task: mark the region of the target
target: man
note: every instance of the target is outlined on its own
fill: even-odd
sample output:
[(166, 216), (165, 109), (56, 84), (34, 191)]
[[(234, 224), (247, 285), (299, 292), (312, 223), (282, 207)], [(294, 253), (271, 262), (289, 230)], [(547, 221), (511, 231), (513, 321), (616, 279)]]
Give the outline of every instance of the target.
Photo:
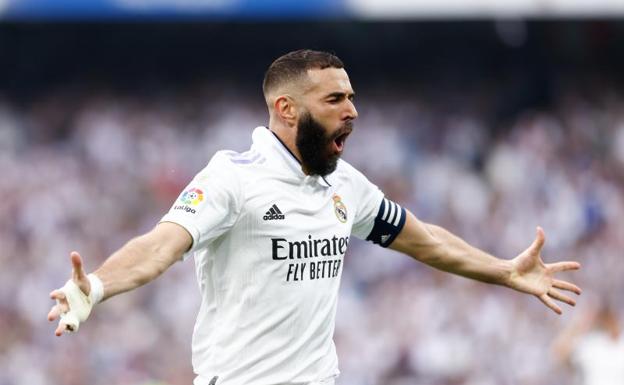
[(608, 302), (604, 302), (595, 308), (587, 308), (575, 322), (571, 322), (560, 334), (556, 339), (553, 348), (556, 357), (560, 363), (565, 364), (575, 372), (579, 384), (588, 385), (618, 385), (624, 383), (624, 336), (621, 329), (622, 326), (617, 312)]
[(169, 212), (152, 231), (130, 241), (88, 276), (83, 272), (81, 255), (72, 252), (73, 275), (64, 287), (50, 294), (57, 302), (48, 315), (50, 321), (61, 318), (55, 334), (76, 330), (86, 319), (95, 303), (144, 284), (156, 278), (175, 262), (193, 254), (202, 298), (193, 337), (193, 363), (197, 385), (333, 384), (339, 372), (332, 337), (343, 259), (351, 235), (400, 251), (436, 268), (473, 279), (506, 286), (535, 296), (558, 314), (561, 310), (554, 299), (574, 306), (575, 301), (559, 290), (566, 290), (581, 294), (578, 286), (554, 278), (554, 273), (580, 268), (577, 262), (543, 263), (540, 257), (545, 235), (540, 227), (532, 245), (513, 260), (501, 260), (471, 246), (442, 228), (421, 222), (411, 213), (389, 199), (352, 166), (339, 159), (357, 116), (353, 90), (342, 62), (332, 54), (301, 49), (279, 57), (266, 72), (263, 89), (270, 116), (269, 127), (257, 127), (253, 133), (251, 150), (241, 154), (229, 151), (219, 151), (182, 193)]

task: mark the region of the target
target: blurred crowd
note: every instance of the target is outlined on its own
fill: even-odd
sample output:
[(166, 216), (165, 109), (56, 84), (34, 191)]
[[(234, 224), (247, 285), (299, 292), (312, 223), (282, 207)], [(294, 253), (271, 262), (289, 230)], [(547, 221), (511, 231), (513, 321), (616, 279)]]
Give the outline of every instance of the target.
[[(576, 260), (584, 265), (580, 272), (562, 275), (585, 289), (575, 310), (563, 305), (564, 315), (558, 317), (533, 297), (439, 272), (396, 253), (362, 241), (351, 242), (343, 272), (335, 335), (341, 371), (338, 385), (540, 385), (573, 383), (575, 371), (557, 361), (551, 345), (563, 328), (591, 302), (606, 301), (621, 314), (624, 309), (624, 262), (624, 96), (605, 85), (586, 95), (571, 88), (560, 90), (549, 108), (525, 109), (505, 119), (493, 119), (491, 106), (504, 95), (468, 92), (434, 102), (414, 91), (364, 90), (356, 102), (360, 115), (345, 150), (345, 159), (360, 169), (390, 197), (410, 209), (422, 220), (444, 226), (473, 244), (501, 258), (512, 258), (531, 244), (538, 224), (546, 230), (545, 261)], [(24, 104), (0, 97), (0, 265), (0, 385), (178, 385), (191, 384), (190, 339), (200, 297), (191, 261), (176, 264), (155, 282), (100, 304), (79, 333), (56, 338), (46, 316), (52, 303), (47, 294), (70, 277), (69, 252), (79, 250), (89, 272), (129, 239), (152, 228), (169, 208), (181, 190), (218, 149), (246, 150), (254, 126), (267, 124), (267, 115), (259, 96), (242, 95), (213, 84), (189, 89), (135, 93), (66, 86), (43, 94)]]

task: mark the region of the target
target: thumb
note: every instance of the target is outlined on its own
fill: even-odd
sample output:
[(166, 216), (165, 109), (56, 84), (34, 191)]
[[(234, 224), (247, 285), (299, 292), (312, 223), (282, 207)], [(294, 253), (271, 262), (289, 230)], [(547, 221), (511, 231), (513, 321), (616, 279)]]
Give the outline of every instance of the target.
[(72, 279), (87, 296), (90, 291), (90, 284), (83, 268), (83, 264), (82, 259), (79, 253), (73, 250), (70, 255), (72, 266)]
[(536, 237), (534, 241), (530, 247), (530, 251), (539, 254), (545, 242), (545, 235), (543, 230), (539, 225), (536, 230)]

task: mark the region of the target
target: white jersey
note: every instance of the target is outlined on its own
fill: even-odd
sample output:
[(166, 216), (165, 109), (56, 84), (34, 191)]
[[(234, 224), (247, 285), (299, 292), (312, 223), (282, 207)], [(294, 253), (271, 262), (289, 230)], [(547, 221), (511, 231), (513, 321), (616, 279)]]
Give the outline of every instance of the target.
[(382, 192), (349, 164), (340, 160), (335, 172), (326, 177), (306, 176), (297, 160), (269, 129), (259, 126), (253, 133), (251, 150), (241, 154), (230, 151), (219, 151), (188, 186), (162, 220), (179, 224), (193, 236), (193, 246), (185, 256), (194, 254), (202, 300), (193, 335), (192, 352), (196, 385), (246, 385), (307, 384), (313, 382), (330, 381), (339, 374), (333, 337), (338, 292), (344, 257), (351, 234), (366, 239), (378, 220), (378, 212), (385, 211), (385, 224), (404, 223), (404, 209), (383, 198)]
[(611, 338), (608, 334), (602, 331), (595, 331), (582, 337), (575, 348), (573, 355), (573, 362), (579, 370), (581, 383), (584, 385), (620, 385), (624, 384), (624, 335), (616, 339)]

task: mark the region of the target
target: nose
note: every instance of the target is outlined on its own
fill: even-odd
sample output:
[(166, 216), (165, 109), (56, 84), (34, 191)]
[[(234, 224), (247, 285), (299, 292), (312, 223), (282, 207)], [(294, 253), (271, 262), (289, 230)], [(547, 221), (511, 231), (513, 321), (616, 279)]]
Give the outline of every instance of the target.
[(352, 100), (347, 99), (346, 101), (346, 105), (345, 112), (343, 118), (343, 120), (353, 120), (357, 118), (358, 117), (358, 113), (356, 108)]

